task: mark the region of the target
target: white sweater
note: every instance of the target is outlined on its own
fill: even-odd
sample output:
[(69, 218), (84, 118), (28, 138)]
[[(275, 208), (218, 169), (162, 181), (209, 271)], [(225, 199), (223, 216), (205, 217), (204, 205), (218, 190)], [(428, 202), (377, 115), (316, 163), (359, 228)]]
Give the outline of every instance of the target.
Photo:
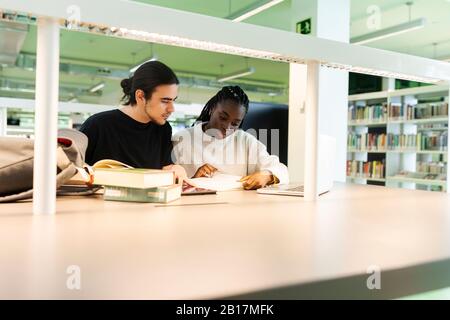
[(269, 155), (264, 144), (259, 141), (252, 135), (242, 130), (237, 130), (232, 134), (223, 139), (217, 139), (204, 133), (202, 129), (202, 123), (178, 132), (173, 136), (174, 147), (172, 156), (175, 163), (182, 165), (186, 170), (188, 177), (192, 177), (196, 172), (198, 168), (205, 164), (209, 164), (213, 166), (223, 173), (241, 176), (252, 174), (259, 171), (265, 170), (269, 171), (280, 180), (280, 183), (285, 184), (289, 182), (289, 177), (287, 167), (279, 161), (278, 157), (273, 155)]

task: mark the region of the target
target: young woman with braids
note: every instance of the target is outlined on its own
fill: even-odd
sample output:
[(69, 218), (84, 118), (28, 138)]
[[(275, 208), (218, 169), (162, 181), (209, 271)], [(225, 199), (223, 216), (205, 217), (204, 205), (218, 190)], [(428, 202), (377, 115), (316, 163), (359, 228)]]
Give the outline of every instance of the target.
[(269, 155), (265, 146), (252, 135), (239, 129), (248, 109), (249, 100), (244, 91), (238, 86), (225, 86), (217, 94), (208, 101), (193, 127), (180, 131), (173, 137), (174, 145), (173, 155), (175, 162), (185, 167), (188, 177), (211, 177), (216, 171), (228, 174), (239, 175), (245, 189), (257, 189), (273, 183), (288, 183), (289, 178), (287, 168), (284, 164), (280, 163), (278, 157)]
[(91, 165), (102, 159), (110, 159), (117, 160), (137, 168), (162, 169), (174, 171), (176, 177), (180, 182), (186, 178), (186, 173), (182, 167), (173, 163), (171, 158), (172, 146), (171, 138), (172, 134), (172, 129), (167, 119), (174, 110), (174, 102), (177, 97), (179, 81), (173, 71), (163, 63), (156, 61), (151, 61), (145, 63), (138, 68), (132, 77), (122, 80), (121, 85), (124, 94), (122, 100), (124, 104), (122, 108), (94, 114), (84, 122), (79, 130), (88, 136), (88, 145), (85, 158), (87, 163)]

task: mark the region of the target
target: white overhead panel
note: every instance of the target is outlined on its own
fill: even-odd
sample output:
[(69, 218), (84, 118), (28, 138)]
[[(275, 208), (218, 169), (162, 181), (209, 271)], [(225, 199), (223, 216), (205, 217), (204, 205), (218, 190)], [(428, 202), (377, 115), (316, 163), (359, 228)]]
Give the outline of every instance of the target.
[(15, 0), (0, 0), (0, 8), (16, 12), (29, 13), (38, 16), (49, 16), (67, 20), (74, 19), (68, 13), (70, 8), (76, 8), (81, 22), (85, 22), (97, 27), (97, 32), (145, 41), (178, 46), (292, 63), (304, 63), (308, 61), (317, 61), (324, 66), (355, 72), (430, 83), (450, 82), (450, 65), (445, 62), (361, 46), (353, 45), (249, 24), (239, 23), (228, 20), (129, 1), (113, 0), (62, 0), (57, 2), (48, 0), (37, 1)]

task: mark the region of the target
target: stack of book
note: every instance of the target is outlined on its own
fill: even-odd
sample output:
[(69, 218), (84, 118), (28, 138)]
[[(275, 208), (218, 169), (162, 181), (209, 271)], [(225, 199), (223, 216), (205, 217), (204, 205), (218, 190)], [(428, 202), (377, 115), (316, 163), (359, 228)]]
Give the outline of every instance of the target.
[(78, 173), (64, 185), (66, 195), (69, 191), (74, 194), (79, 194), (83, 191), (90, 190), (98, 190), (100, 186), (104, 187), (104, 200), (139, 202), (149, 202), (166, 203), (180, 198), (182, 186), (174, 184), (174, 174), (172, 171), (149, 169), (136, 169), (128, 165), (118, 161), (109, 159), (103, 159), (90, 166), (86, 165), (85, 168)]
[(385, 168), (384, 161), (375, 161), (367, 162), (352, 160), (347, 160), (347, 176), (355, 178), (365, 178), (382, 179), (385, 177), (384, 168)]
[(100, 185), (104, 186), (104, 200), (138, 202), (146, 202), (167, 203), (181, 198), (181, 185), (174, 185), (174, 174), (172, 171), (149, 169), (119, 168), (97, 168), (94, 174), (94, 185)]

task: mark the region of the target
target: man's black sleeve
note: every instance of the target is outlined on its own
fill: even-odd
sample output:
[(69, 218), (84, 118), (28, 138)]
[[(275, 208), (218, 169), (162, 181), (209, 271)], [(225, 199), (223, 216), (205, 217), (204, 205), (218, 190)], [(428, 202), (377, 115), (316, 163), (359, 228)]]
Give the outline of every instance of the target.
[(174, 164), (172, 157), (173, 144), (172, 143), (172, 127), (167, 122), (167, 127), (162, 143), (162, 160), (161, 167), (163, 167), (169, 165)]
[(88, 146), (86, 152), (85, 158), (85, 162), (90, 165), (92, 165), (95, 163), (94, 158), (94, 156), (97, 144), (98, 138), (98, 128), (93, 118), (88, 118), (82, 125), (80, 129), (81, 132), (85, 134), (88, 138)]

